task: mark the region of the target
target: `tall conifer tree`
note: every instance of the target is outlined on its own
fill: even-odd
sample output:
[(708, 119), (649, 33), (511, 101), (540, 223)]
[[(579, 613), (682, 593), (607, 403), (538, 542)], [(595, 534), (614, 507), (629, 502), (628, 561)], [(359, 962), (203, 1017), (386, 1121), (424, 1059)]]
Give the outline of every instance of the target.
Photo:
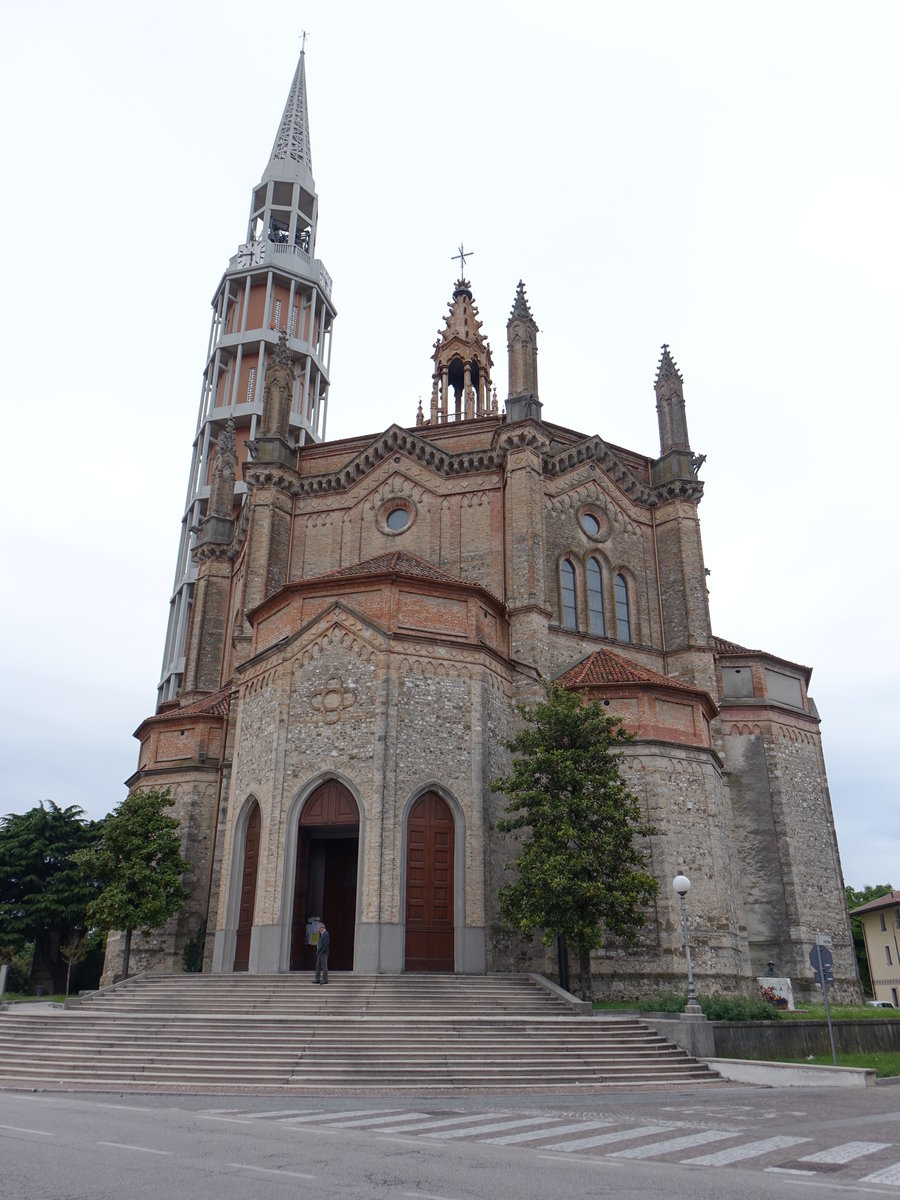
[(497, 823), (502, 832), (523, 832), (524, 838), (513, 865), (518, 876), (499, 891), (501, 915), (509, 925), (527, 933), (539, 930), (545, 945), (562, 936), (578, 953), (582, 994), (591, 997), (590, 951), (601, 946), (605, 932), (631, 941), (644, 921), (646, 905), (658, 890), (658, 880), (646, 870), (648, 854), (636, 841), (655, 833), (654, 827), (642, 819), (638, 800), (629, 792), (619, 771), (623, 745), (632, 739), (618, 718), (607, 715), (600, 699), (589, 702), (582, 696), (550, 683), (545, 701), (518, 709), (526, 725), (506, 746), (515, 756), (510, 775), (495, 780), (490, 788), (507, 796), (506, 818)]

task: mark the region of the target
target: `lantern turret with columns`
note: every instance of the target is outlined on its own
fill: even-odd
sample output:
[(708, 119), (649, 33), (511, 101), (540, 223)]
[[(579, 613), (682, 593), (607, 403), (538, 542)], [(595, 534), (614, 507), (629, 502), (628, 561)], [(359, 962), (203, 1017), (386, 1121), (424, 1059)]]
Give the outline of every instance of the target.
[(478, 310), (473, 300), (470, 282), (461, 276), (456, 283), (443, 330), (439, 330), (434, 346), (434, 370), (429, 425), (496, 415), (497, 409), (496, 393), (491, 390), (492, 355), (487, 338), (481, 334), (482, 323), (478, 318)]

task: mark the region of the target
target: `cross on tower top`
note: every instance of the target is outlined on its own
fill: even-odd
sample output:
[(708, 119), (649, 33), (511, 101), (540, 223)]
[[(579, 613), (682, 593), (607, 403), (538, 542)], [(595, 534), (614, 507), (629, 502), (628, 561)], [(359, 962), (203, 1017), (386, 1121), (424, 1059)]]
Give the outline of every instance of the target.
[(461, 279), (465, 277), (465, 259), (474, 255), (474, 251), (464, 252), (464, 244), (461, 242), (458, 248), (459, 252), (457, 255), (451, 256), (451, 261), (459, 259), (461, 263), (460, 272), (460, 277)]
[(301, 53), (305, 53), (305, 42), (308, 35), (307, 31), (305, 29), (301, 31)]

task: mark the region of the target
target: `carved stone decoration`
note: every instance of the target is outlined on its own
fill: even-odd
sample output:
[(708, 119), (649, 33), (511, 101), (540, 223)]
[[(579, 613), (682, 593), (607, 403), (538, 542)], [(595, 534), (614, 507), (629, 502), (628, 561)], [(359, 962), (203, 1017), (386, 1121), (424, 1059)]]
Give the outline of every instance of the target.
[(233, 419), (229, 419), (218, 440), (212, 475), (207, 513), (209, 517), (231, 518), (234, 501), (234, 489), (237, 466), (237, 457), (235, 445), (235, 427)]
[(340, 677), (333, 677), (328, 679), (323, 690), (313, 695), (311, 699), (311, 706), (322, 714), (324, 721), (329, 724), (338, 722), (344, 712), (356, 703), (356, 692), (345, 687)]
[(492, 355), (488, 339), (481, 332), (483, 323), (478, 316), (478, 309), (474, 302), (470, 283), (462, 277), (456, 283), (443, 330), (438, 330), (438, 337), (434, 344), (432, 386), (432, 424), (487, 416), (490, 411)]
[(279, 336), (278, 344), (269, 362), (266, 372), (261, 429), (261, 436), (288, 438), (289, 421), (294, 379), (293, 363), (288, 345), (286, 330), (282, 330)]

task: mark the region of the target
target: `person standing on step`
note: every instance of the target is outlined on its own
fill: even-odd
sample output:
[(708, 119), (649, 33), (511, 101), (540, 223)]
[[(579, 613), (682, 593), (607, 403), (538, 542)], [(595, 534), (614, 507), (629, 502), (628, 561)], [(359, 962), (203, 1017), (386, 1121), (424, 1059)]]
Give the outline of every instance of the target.
[(319, 936), (316, 951), (315, 983), (328, 984), (328, 958), (330, 947), (330, 935), (324, 923), (319, 923)]

